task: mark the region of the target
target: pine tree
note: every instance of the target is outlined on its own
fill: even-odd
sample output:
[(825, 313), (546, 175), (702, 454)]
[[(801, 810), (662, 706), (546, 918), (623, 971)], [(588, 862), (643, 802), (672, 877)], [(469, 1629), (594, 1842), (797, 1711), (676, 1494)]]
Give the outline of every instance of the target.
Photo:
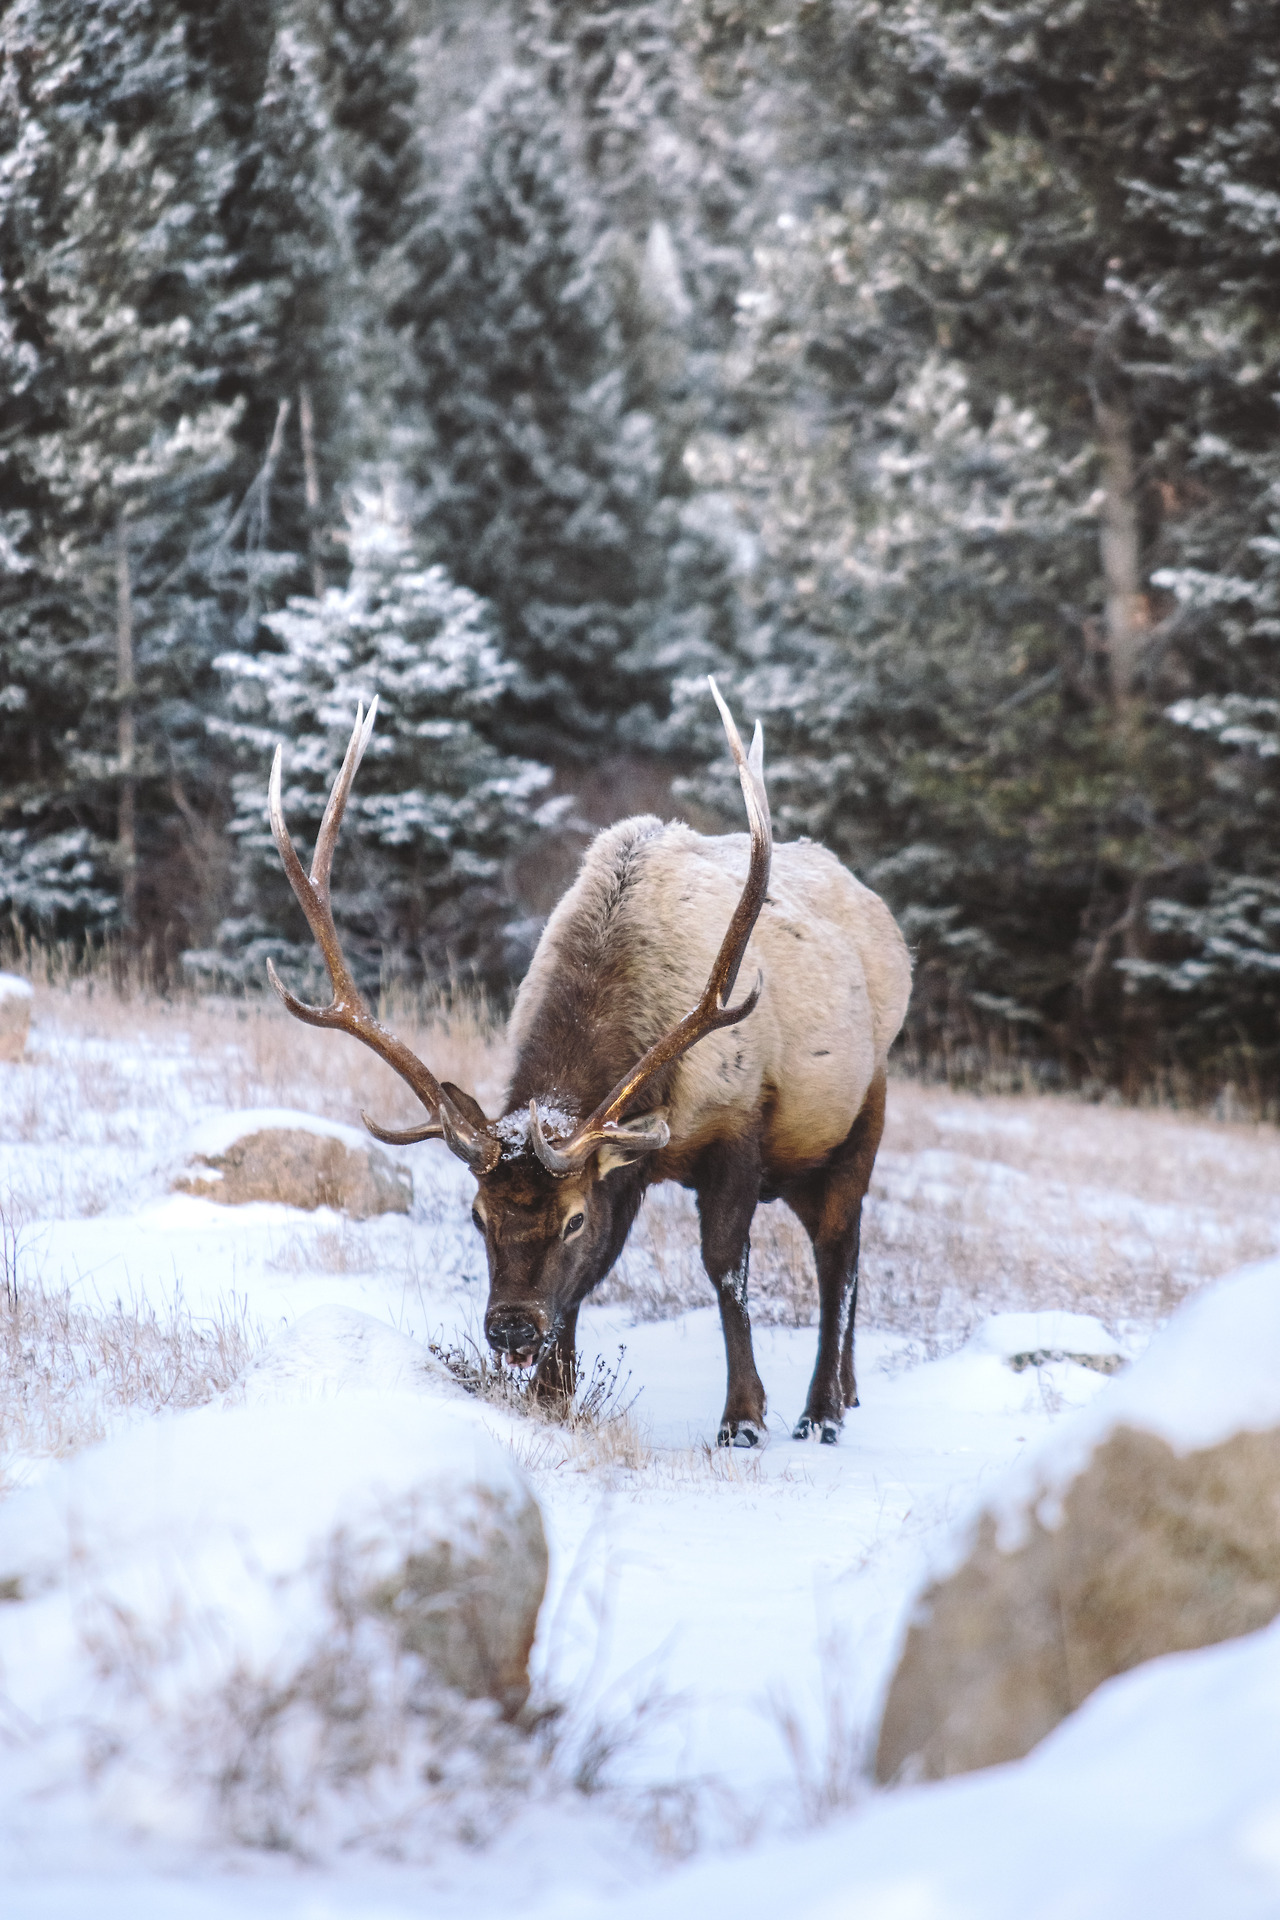
[(349, 534), (352, 573), (345, 589), (329, 588), (320, 600), (298, 597), (265, 620), (278, 650), (223, 655), (229, 717), (217, 726), (240, 760), (232, 834), (240, 849), (237, 907), (220, 931), (219, 950), (187, 956), (196, 972), (259, 980), (266, 955), (310, 966), (315, 961), (266, 824), (266, 777), (277, 740), (285, 742), (284, 803), (291, 829), (300, 841), (315, 834), (347, 743), (357, 703), (379, 699), (379, 720), (344, 822), (332, 900), (348, 957), (366, 982), (397, 971), (436, 980), (464, 973), (501, 983), (527, 959), (532, 930), (521, 922), (505, 877), (514, 854), (564, 809), (546, 798), (547, 769), (497, 752), (485, 734), (513, 672), (495, 647), (489, 610), (476, 596), (417, 558), (390, 484), (359, 496)]
[(376, 271), (409, 231), (411, 206), (420, 182), (421, 146), (417, 122), (417, 86), (414, 51), (417, 16), (407, 0), (317, 0), (310, 31), (320, 54), (321, 75), (342, 160), (342, 173), (357, 197), (351, 223), (355, 255), (362, 269)]
[(4, 146), (17, 159), (0, 184), (0, 258), (6, 400), (0, 418), (0, 478), (8, 530), (2, 749), (14, 783), (6, 791), (0, 899), (47, 930), (72, 931), (118, 922), (131, 934), (163, 931), (176, 909), (166, 890), (176, 852), (177, 794), (193, 813), (205, 780), (201, 704), (211, 682), (210, 659), (228, 639), (215, 581), (229, 509), (238, 403), (220, 392), (220, 357), (251, 352), (259, 314), (251, 289), (235, 292), (218, 213), (232, 173), (211, 101), (190, 69), (181, 14), (158, 0), (92, 11), (53, 0), (29, 0), (10, 8), (1, 28)]
[(422, 491), (424, 536), (454, 576), (493, 602), (519, 673), (505, 704), (512, 744), (541, 753), (578, 753), (652, 736), (677, 657), (692, 665), (708, 648), (668, 594), (668, 550), (680, 538), (680, 501), (664, 496), (662, 452), (652, 417), (636, 404), (609, 273), (607, 240), (583, 209), (588, 197), (552, 104), (531, 78), (507, 79), (487, 100), (473, 150), (459, 174), (427, 207), (409, 245), (415, 284), (400, 313), (417, 362), (424, 435), (413, 476)]
[(272, 304), (265, 351), (245, 374), (246, 410), (259, 446), (269, 446), (273, 425), (285, 410), (277, 455), (270, 467), (271, 493), (259, 503), (260, 520), (247, 597), (246, 637), (275, 584), (277, 594), (306, 584), (321, 593), (335, 558), (326, 539), (336, 510), (338, 488), (362, 459), (379, 451), (365, 437), (361, 415), (364, 366), (361, 352), (370, 314), (357, 274), (350, 229), (355, 190), (344, 177), (320, 78), (318, 54), (298, 25), (284, 24), (274, 37), (243, 149), (237, 197), (229, 221), (243, 281), (268, 289)]
[(1261, 249), (1276, 123), (1266, 49), (1274, 6), (1115, 9), (1034, 4), (1011, 15), (946, 0), (879, 13), (850, 9), (813, 63), (816, 144), (842, 145), (850, 169), (842, 207), (817, 209), (758, 254), (758, 283), (743, 302), (741, 373), (751, 430), (731, 452), (736, 494), (761, 539), (750, 682), (777, 717), (783, 812), (843, 846), (919, 929), (915, 1034), (948, 1049), (992, 1028), (1086, 1072), (1139, 1077), (1158, 1061), (1214, 1057), (1152, 986), (1178, 959), (1178, 903), (1231, 897), (1226, 809), (1210, 790), (1194, 729), (1207, 715), (1185, 697), (1196, 680), (1243, 689), (1266, 598), (1266, 426), (1256, 401), (1276, 363), (1265, 314), (1275, 306)]

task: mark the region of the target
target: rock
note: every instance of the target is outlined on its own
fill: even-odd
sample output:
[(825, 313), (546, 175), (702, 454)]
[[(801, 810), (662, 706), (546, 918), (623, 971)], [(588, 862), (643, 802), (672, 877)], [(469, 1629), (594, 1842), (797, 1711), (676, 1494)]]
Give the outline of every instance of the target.
[(33, 994), (33, 988), (29, 982), (20, 976), (0, 972), (0, 1062), (16, 1063), (22, 1060), (29, 1031)]
[[(132, 1643), (147, 1647), (151, 1693), (180, 1715), (197, 1709), (186, 1695), (192, 1646), (200, 1647), (199, 1694), (206, 1701), (258, 1674), (267, 1693), (288, 1693), (290, 1674), (313, 1673), (326, 1648), (361, 1619), (382, 1623), (394, 1643), (421, 1658), (433, 1685), (516, 1712), (529, 1693), (528, 1661), (547, 1577), (547, 1550), (539, 1507), (522, 1475), (468, 1402), (418, 1395), (353, 1393), (313, 1405), (208, 1407), (152, 1421), (59, 1464), (36, 1484), (10, 1495), (0, 1509), (0, 1657), (14, 1707), (33, 1716), (86, 1711), (98, 1649), (71, 1636), (61, 1662), (49, 1630), (49, 1607), (61, 1599), (71, 1626), (86, 1620), (127, 1620)], [(27, 1633), (46, 1648), (41, 1671), (23, 1655)]]
[(967, 1343), (968, 1350), (996, 1355), (1015, 1372), (1066, 1360), (1104, 1374), (1117, 1373), (1125, 1363), (1124, 1352), (1096, 1317), (1058, 1310), (1051, 1311), (1004, 1313), (988, 1316)]
[(286, 1110), (261, 1110), (229, 1115), (201, 1126), (188, 1143), (186, 1163), (173, 1182), (173, 1190), (229, 1205), (272, 1202), (309, 1210), (327, 1206), (360, 1220), (384, 1213), (408, 1213), (412, 1203), (411, 1174), (358, 1130)]
[(939, 1778), (1021, 1757), (1105, 1680), (1162, 1654), (1213, 1644), (1258, 1629), (1280, 1614), (1280, 1267), (1274, 1264), (1208, 1291), (1184, 1306), (1145, 1354), (986, 1501), (916, 1606), (884, 1708), (876, 1762), (878, 1779)]

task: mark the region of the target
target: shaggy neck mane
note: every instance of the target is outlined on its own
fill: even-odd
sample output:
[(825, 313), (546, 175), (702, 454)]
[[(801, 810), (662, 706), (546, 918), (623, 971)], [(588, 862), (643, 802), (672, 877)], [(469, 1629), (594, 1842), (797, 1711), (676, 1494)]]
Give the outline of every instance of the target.
[[(521, 1035), (508, 1098), (508, 1112), (526, 1107), (531, 1097), (548, 1101), (581, 1117), (603, 1100), (656, 1036), (646, 1030), (643, 988), (647, 945), (636, 898), (649, 844), (662, 829), (662, 823), (650, 815), (622, 822), (594, 845), (579, 885), (582, 897), (561, 925), (551, 924), (530, 1003), (521, 1021)], [(659, 1104), (663, 1085), (656, 1083), (646, 1090), (644, 1106)]]

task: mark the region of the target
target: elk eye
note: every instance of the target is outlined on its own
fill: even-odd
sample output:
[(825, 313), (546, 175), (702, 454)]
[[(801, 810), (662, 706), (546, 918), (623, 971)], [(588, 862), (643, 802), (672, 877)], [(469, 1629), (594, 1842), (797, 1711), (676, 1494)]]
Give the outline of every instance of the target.
[(585, 1216), (581, 1211), (570, 1216), (566, 1222), (563, 1231), (563, 1238), (567, 1239), (574, 1236), (583, 1226)]
[(471, 1215), (473, 1224), (478, 1231), (483, 1234), (485, 1224), (482, 1216), (477, 1209), (473, 1208)]

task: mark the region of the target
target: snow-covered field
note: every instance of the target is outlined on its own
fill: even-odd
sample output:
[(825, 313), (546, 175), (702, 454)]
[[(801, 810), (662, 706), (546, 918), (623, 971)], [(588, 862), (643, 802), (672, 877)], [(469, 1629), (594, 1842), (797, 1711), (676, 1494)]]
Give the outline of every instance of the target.
[[(344, 1040), (300, 1031), (270, 1010), (162, 1005), (42, 990), (26, 1063), (1, 1067), (0, 1550), (32, 1554), (53, 1511), (85, 1516), (71, 1559), (45, 1599), (0, 1610), (0, 1863), (6, 1916), (477, 1915), (481, 1913), (918, 1916), (1280, 1914), (1280, 1789), (1271, 1782), (1280, 1659), (1274, 1634), (1157, 1664), (1109, 1685), (1025, 1763), (943, 1786), (873, 1794), (863, 1767), (904, 1616), (938, 1538), (994, 1478), (1108, 1385), (1108, 1355), (1134, 1355), (1185, 1292), (1280, 1245), (1280, 1142), (1267, 1130), (1044, 1100), (983, 1100), (899, 1085), (867, 1220), (856, 1411), (835, 1450), (791, 1442), (816, 1340), (801, 1246), (783, 1218), (761, 1221), (756, 1352), (770, 1400), (770, 1443), (758, 1453), (716, 1452), (723, 1350), (682, 1195), (649, 1206), (621, 1270), (582, 1315), (585, 1370), (597, 1380), (597, 1416), (569, 1430), (460, 1393), (426, 1351), (476, 1340), (484, 1298), (483, 1253), (468, 1220), (468, 1176), (438, 1145), (410, 1149), (414, 1211), (365, 1223), (262, 1204), (231, 1209), (169, 1191), (195, 1129), (231, 1111), (284, 1106), (351, 1122), (363, 1103), (390, 1121), (403, 1112), (383, 1071)], [(444, 1396), (523, 1473), (542, 1507), (552, 1557), (524, 1731), (466, 1715), (450, 1727), (414, 1725), (383, 1650), (354, 1641), (300, 1545), (320, 1490), (398, 1487)], [(339, 1707), (285, 1687), (244, 1695), (269, 1627), (308, 1676), (325, 1634), (343, 1647)], [(418, 1036), (424, 1057), (495, 1105), (502, 1056), (479, 1027), (457, 1019)], [(379, 1726), (379, 1762), (335, 1768), (325, 1741), (340, 1718)], [(241, 1513), (214, 1497), (236, 1472), (255, 1486)], [(1044, 1349), (1087, 1358), (1013, 1365)]]

